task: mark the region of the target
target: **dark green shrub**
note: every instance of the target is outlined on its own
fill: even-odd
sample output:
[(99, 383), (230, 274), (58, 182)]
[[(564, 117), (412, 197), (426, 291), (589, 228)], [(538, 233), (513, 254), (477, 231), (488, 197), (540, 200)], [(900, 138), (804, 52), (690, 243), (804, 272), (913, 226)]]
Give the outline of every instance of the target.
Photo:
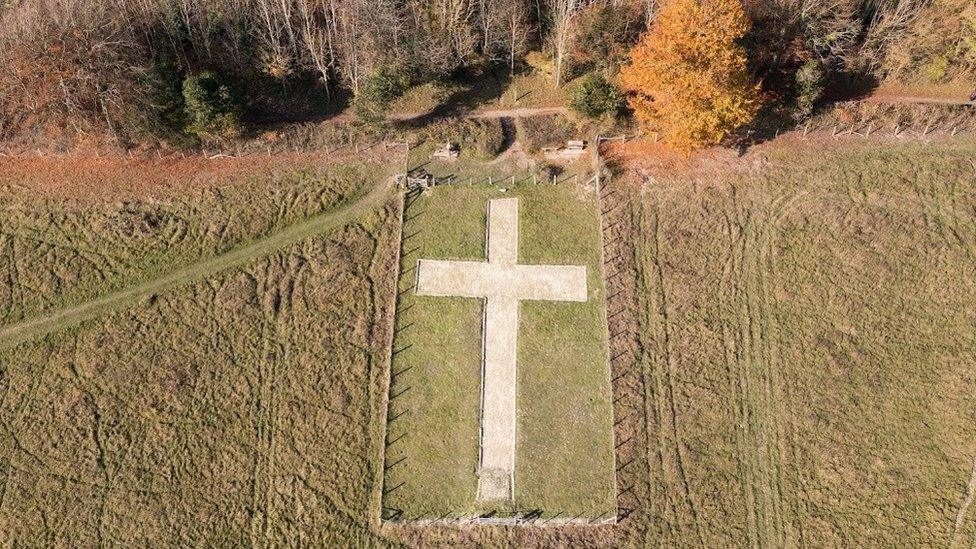
[(480, 160), (488, 160), (500, 154), (505, 143), (505, 134), (500, 119), (465, 119), (463, 120), (452, 120), (431, 126), (427, 129), (425, 140), (437, 143), (449, 142), (458, 144), (461, 148), (462, 154), (471, 153)]
[(406, 71), (384, 66), (361, 82), (358, 88), (354, 102), (355, 112), (360, 119), (368, 124), (375, 125), (380, 123), (384, 120), (387, 107), (392, 101), (404, 93), (410, 83), (410, 79)]
[(189, 120), (186, 130), (189, 134), (208, 140), (233, 138), (240, 137), (243, 132), (239, 106), (230, 88), (212, 70), (188, 75), (183, 83), (183, 96), (186, 114)]
[(810, 59), (799, 68), (794, 76), (795, 98), (792, 116), (796, 121), (803, 121), (812, 114), (815, 104), (819, 100), (824, 89), (824, 71), (821, 62), (816, 59)]
[(575, 111), (589, 118), (599, 118), (605, 116), (616, 117), (624, 103), (623, 95), (617, 87), (600, 74), (592, 74), (585, 77), (577, 88), (572, 92), (570, 100), (570, 107)]
[(184, 80), (183, 75), (171, 56), (163, 54), (152, 60), (146, 72), (142, 75), (141, 82), (145, 88), (150, 99), (148, 107), (144, 113), (144, 128), (149, 134), (171, 138), (185, 136), (184, 132), (189, 123), (186, 113), (182, 89)]
[(487, 119), (483, 120), (470, 120), (466, 122), (469, 129), (467, 140), (473, 147), (477, 155), (483, 159), (489, 159), (498, 155), (503, 147), (505, 138), (502, 125), (500, 119)]

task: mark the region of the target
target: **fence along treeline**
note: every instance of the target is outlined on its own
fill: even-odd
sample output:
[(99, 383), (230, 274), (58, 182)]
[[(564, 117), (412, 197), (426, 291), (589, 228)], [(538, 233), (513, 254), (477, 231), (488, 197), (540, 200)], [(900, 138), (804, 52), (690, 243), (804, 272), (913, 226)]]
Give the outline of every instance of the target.
[[(328, 99), (345, 93), (386, 96), (405, 84), (455, 76), (464, 71), (492, 64), (516, 67), (530, 50), (538, 50), (552, 69), (554, 86), (580, 71), (600, 70), (612, 77), (622, 56), (654, 17), (658, 0), (6, 0), (0, 6), (0, 137), (57, 137), (104, 133), (132, 138), (187, 127), (183, 88), (187, 75), (210, 69), (228, 83), (226, 90), (213, 79), (195, 83), (199, 98), (221, 98), (233, 89), (252, 106), (300, 90), (316, 88)], [(976, 64), (976, 8), (971, 0), (743, 0), (754, 23), (746, 44), (752, 70), (774, 100), (792, 103), (803, 116), (829, 76), (853, 72), (937, 81), (972, 72)]]

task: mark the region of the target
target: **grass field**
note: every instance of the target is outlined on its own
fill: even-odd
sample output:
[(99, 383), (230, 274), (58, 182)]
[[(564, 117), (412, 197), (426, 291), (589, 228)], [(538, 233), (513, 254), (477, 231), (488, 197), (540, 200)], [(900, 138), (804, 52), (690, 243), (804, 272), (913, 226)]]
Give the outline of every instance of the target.
[(976, 510), (968, 508), (976, 481), (976, 246), (976, 174), (971, 163), (976, 147), (967, 144), (901, 145), (887, 143), (830, 150), (828, 154), (797, 154), (793, 148), (773, 148), (734, 169), (693, 170), (684, 177), (654, 174), (655, 183), (634, 197), (632, 224), (638, 280), (636, 309), (642, 353), (632, 366), (644, 384), (632, 384), (624, 402), (644, 419), (635, 455), (642, 467), (631, 473), (642, 501), (631, 521), (635, 542), (666, 545), (745, 546), (930, 546), (971, 547), (976, 541)]
[[(710, 160), (678, 171), (651, 166), (618, 174), (606, 198), (611, 329), (634, 334), (625, 353), (625, 336), (612, 339), (619, 503), (625, 517), (618, 527), (566, 528), (378, 528), (387, 319), (397, 232), (393, 206), (259, 250), (250, 260), (201, 275), (6, 350), (0, 345), (0, 545), (973, 546), (976, 539), (976, 145), (954, 142), (907, 144), (880, 140), (766, 144), (738, 159)], [(302, 168), (256, 173), (238, 182), (216, 181), (145, 198), (110, 197), (100, 201), (37, 200), (29, 183), (0, 168), (0, 329), (208, 261), (262, 240), (363, 195), (370, 171), (358, 183)], [(416, 202), (408, 213), (404, 250), (408, 257), (483, 257), (485, 191), (474, 187), (455, 200)], [(554, 215), (523, 219), (523, 260), (592, 262), (592, 234), (583, 223), (561, 223), (572, 195), (523, 197), (523, 214), (533, 207)], [(427, 299), (425, 340), (461, 350), (475, 376), (443, 376), (436, 385), (467, 396), (476, 381), (480, 317), (462, 302)], [(542, 422), (581, 405), (572, 398), (605, 394), (605, 377), (553, 387), (552, 378), (566, 372), (541, 368), (518, 379), (523, 391), (537, 383), (552, 392), (535, 404)], [(462, 435), (455, 464), (472, 490), (399, 491), (387, 495), (421, 508), (428, 500), (469, 505), (472, 491), (477, 431)], [(426, 390), (414, 370), (394, 369), (394, 409)], [(545, 510), (564, 506), (557, 499), (582, 501), (565, 486), (537, 485), (533, 496)], [(583, 339), (587, 332), (558, 334), (523, 326), (519, 339), (533, 355), (550, 338)], [(421, 331), (402, 295), (397, 350)], [(419, 450), (386, 472), (386, 486), (419, 454), (420, 439), (404, 438), (387, 449), (387, 468), (396, 461), (397, 444), (412, 443)], [(567, 311), (555, 303), (522, 310), (537, 327)], [(453, 407), (453, 424), (477, 425), (477, 391), (472, 406)], [(554, 459), (538, 478), (560, 478), (576, 464)], [(430, 448), (452, 448), (453, 438), (432, 436)], [(184, 239), (158, 227), (187, 226)]]
[[(285, 543), (376, 545), (383, 543), (370, 528), (377, 446), (383, 427), (373, 419), (380, 413), (388, 312), (391, 300), (396, 221), (393, 207), (380, 204), (334, 229), (291, 235), (287, 226), (269, 236), (272, 243), (241, 265), (204, 275), (97, 317), (0, 352), (0, 542), (4, 545), (261, 546)], [(198, 264), (219, 248), (242, 249), (251, 236), (292, 220), (301, 227), (340, 196), (353, 197), (382, 182), (366, 171), (335, 169), (312, 179), (304, 172), (288, 172), (279, 179), (234, 181), (171, 201), (135, 201), (126, 205), (137, 221), (147, 209), (188, 226), (182, 247), (168, 238), (171, 230), (141, 233), (130, 248), (124, 234), (114, 239), (96, 231), (122, 215), (110, 203), (58, 210), (56, 202), (17, 202), (17, 214), (4, 219), (13, 234), (55, 235), (75, 243), (111, 243), (103, 252), (137, 260), (89, 287), (100, 292), (153, 277), (154, 266), (170, 261), (178, 268), (193, 249)], [(91, 263), (67, 261), (76, 255), (31, 255), (16, 247), (20, 270), (34, 274), (86, 272)], [(45, 296), (81, 301), (84, 293), (58, 293), (54, 284)], [(228, 228), (219, 224), (226, 211)]]
[[(373, 163), (324, 166), (299, 162), (291, 166), (259, 169), (173, 194), (162, 192), (139, 199), (72, 201), (55, 198), (37, 199), (37, 192), (9, 173), (0, 172), (0, 325), (9, 324), (40, 313), (82, 301), (139, 282), (155, 279), (169, 270), (221, 254), (353, 200), (364, 192), (363, 181), (378, 181), (387, 170)], [(80, 184), (96, 187), (104, 184), (97, 176)]]
[(504, 509), (480, 506), (475, 502), (480, 400), (482, 304), (474, 299), (416, 297), (411, 290), (416, 261), (421, 258), (485, 260), (486, 200), (516, 195), (520, 200), (520, 263), (587, 265), (590, 299), (584, 303), (521, 303), (518, 358), (519, 429), (516, 456), (516, 510), (541, 510), (544, 517), (609, 517), (614, 515), (612, 431), (597, 205), (594, 192), (571, 186), (523, 186), (506, 193), (488, 186), (442, 186), (410, 200), (405, 212), (403, 255), (394, 351), (386, 462), (384, 507), (386, 516), (407, 519), (466, 515)]

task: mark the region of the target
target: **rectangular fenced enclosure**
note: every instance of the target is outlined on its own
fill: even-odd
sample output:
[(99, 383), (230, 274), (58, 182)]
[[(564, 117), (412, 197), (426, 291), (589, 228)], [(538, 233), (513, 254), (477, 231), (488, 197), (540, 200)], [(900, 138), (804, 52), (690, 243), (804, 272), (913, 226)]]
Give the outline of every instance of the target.
[[(505, 189), (486, 185), (441, 186), (406, 196), (402, 248), (387, 420), (382, 518), (389, 521), (464, 522), (483, 520), (540, 524), (595, 523), (615, 520), (614, 442), (597, 190), (571, 184), (557, 186), (528, 184)], [(518, 264), (585, 266), (587, 299), (581, 302), (519, 301), (518, 312), (515, 464), (512, 497), (503, 501), (477, 500), (478, 482), (483, 343), (484, 300), (467, 297), (429, 297), (415, 294), (419, 259), (486, 261), (487, 201), (502, 198), (518, 198)]]

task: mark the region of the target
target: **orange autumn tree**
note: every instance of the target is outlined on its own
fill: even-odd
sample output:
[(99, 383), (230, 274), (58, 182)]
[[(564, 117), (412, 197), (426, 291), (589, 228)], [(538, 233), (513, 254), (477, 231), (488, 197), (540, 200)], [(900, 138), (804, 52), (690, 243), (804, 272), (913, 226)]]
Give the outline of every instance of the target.
[(638, 119), (647, 126), (662, 132), (667, 143), (673, 148), (686, 153), (720, 141), (733, 130), (751, 121), (755, 115), (758, 102), (758, 90), (747, 70), (745, 52), (738, 42), (749, 29), (750, 22), (739, 0), (666, 0), (650, 28), (632, 50), (630, 63), (621, 69), (620, 80)]

